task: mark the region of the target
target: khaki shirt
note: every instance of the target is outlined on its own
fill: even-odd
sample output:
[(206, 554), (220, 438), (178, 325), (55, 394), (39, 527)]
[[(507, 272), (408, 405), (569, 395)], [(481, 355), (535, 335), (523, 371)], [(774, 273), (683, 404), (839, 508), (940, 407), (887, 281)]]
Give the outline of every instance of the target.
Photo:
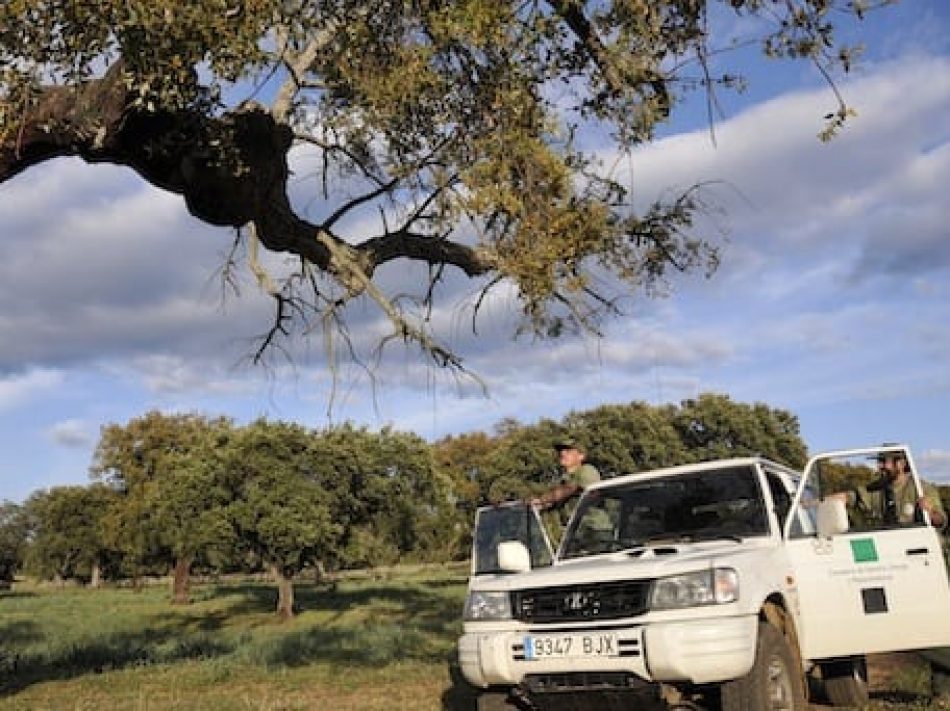
[[(912, 477), (908, 477), (901, 487), (893, 487), (896, 506), (897, 522), (903, 524), (913, 523), (917, 514), (917, 491)], [(877, 520), (883, 520), (885, 511), (885, 495), (882, 489), (870, 491), (864, 486), (859, 486), (849, 497), (849, 505), (856, 505), (868, 512)], [(922, 482), (923, 495), (938, 512), (945, 513), (938, 489), (934, 486), (926, 482)]]
[(572, 472), (566, 474), (562, 480), (562, 483), (574, 483), (578, 485), (583, 489), (592, 484), (600, 481), (601, 478), (598, 470), (592, 465), (585, 463)]

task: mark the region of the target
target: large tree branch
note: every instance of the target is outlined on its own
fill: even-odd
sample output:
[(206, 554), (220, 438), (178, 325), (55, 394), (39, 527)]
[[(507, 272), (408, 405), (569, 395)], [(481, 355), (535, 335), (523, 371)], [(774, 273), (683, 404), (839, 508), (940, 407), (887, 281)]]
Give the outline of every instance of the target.
[(50, 87), (45, 90), (35, 108), (25, 115), (18, 130), (0, 144), (0, 183), (37, 164), (59, 156), (74, 155), (93, 163), (105, 162), (132, 167), (150, 183), (183, 196), (190, 214), (210, 224), (237, 227), (253, 222), (261, 244), (273, 251), (297, 254), (321, 270), (335, 272), (326, 240), (335, 238), (366, 274), (371, 275), (379, 264), (400, 258), (457, 266), (470, 276), (487, 272), (491, 265), (472, 248), (407, 228), (372, 238), (354, 248), (296, 213), (289, 201), (287, 155), (293, 140), (291, 129), (261, 108), (249, 104), (221, 117), (208, 117), (196, 111), (147, 112), (132, 105), (123, 83), (122, 66), (119, 61), (103, 77), (73, 89)]
[(414, 232), (406, 228), (367, 240), (354, 248), (371, 264), (378, 265), (402, 257), (425, 262), (431, 265), (442, 264), (454, 266), (460, 269), (469, 277), (479, 276), (492, 270), (492, 261), (478, 250), (452, 241)]
[(22, 107), (22, 114), (17, 125), (8, 126), (6, 133), (0, 133), (0, 184), (33, 166), (57, 157), (85, 153), (90, 161), (105, 148), (106, 141), (117, 133), (125, 112), (128, 99), (127, 91), (121, 80), (123, 68), (121, 61), (113, 65), (102, 79), (91, 81), (74, 88), (55, 86), (46, 88), (33, 107)]

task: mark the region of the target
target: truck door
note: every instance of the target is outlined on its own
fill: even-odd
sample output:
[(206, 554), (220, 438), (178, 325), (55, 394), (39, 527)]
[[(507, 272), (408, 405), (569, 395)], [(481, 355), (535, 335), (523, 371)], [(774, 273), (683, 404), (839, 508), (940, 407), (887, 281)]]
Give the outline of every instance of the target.
[[(848, 506), (848, 531), (825, 537), (816, 530), (816, 508), (819, 500), (836, 492), (873, 488), (879, 477), (873, 460), (883, 452), (901, 452), (906, 456), (918, 497), (922, 489), (908, 449), (902, 446), (825, 453), (810, 459), (792, 505), (784, 532), (801, 615), (800, 639), (804, 658), (818, 659), (950, 645), (950, 589), (938, 532), (919, 514), (915, 520), (895, 524), (861, 513), (855, 505)], [(849, 504), (857, 497), (849, 496)]]
[(528, 549), (532, 568), (551, 565), (553, 557), (551, 544), (536, 509), (525, 502), (511, 502), (492, 506), (488, 506), (477, 509), (472, 550), (472, 576), (486, 574), (496, 574), (501, 573), (498, 563), (497, 551), (499, 543), (507, 541), (520, 541)]

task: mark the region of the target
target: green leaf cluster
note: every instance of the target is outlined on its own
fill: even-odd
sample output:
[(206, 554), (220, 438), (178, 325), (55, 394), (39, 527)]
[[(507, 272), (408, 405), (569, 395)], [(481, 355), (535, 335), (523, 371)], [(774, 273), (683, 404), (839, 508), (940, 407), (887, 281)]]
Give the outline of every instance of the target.
[(122, 552), (127, 574), (136, 575), (162, 560), (191, 561), (201, 552), (213, 560), (216, 549), (227, 544), (230, 529), (221, 512), (229, 497), (222, 478), (225, 450), (230, 440), (232, 423), (225, 418), (211, 419), (195, 414), (165, 414), (153, 411), (122, 425), (111, 424), (103, 428), (90, 471), (94, 478), (102, 481), (117, 493), (117, 499), (102, 518), (105, 542)]
[(259, 420), (238, 430), (228, 453), (224, 475), (229, 482), (232, 495), (226, 506), (227, 517), (233, 524), (237, 538), (268, 567), (276, 569), (285, 577), (292, 577), (333, 547), (341, 532), (341, 526), (332, 519), (330, 505), (332, 494), (324, 489), (312, 475), (315, 451), (311, 435), (299, 425)]
[[(429, 445), (418, 436), (385, 429), (377, 433), (348, 425), (316, 431), (291, 423), (261, 420), (239, 427), (226, 418), (212, 419), (198, 414), (165, 414), (152, 411), (123, 425), (104, 426), (90, 472), (113, 497), (104, 511), (90, 506), (85, 515), (95, 518), (102, 541), (120, 554), (124, 574), (133, 576), (175, 568), (175, 600), (187, 600), (187, 574), (195, 564), (206, 570), (271, 570), (280, 582), (286, 611), (292, 609), (292, 579), (305, 569), (329, 570), (387, 564), (405, 560), (449, 559), (455, 552), (443, 533), (453, 522), (448, 483), (440, 479), (433, 465)], [(74, 567), (63, 566), (54, 545), (52, 527), (35, 551), (37, 574), (72, 576)], [(37, 497), (43, 501), (73, 500), (74, 490), (55, 489)]]
[[(104, 517), (116, 500), (115, 492), (107, 486), (99, 484), (90, 486), (62, 486), (34, 493), (24, 504), (33, 528), (26, 565), (27, 570), (35, 576), (48, 579), (92, 581), (103, 569), (114, 565), (117, 559), (114, 551), (105, 541), (103, 523)], [(112, 576), (119, 571), (111, 570)]]

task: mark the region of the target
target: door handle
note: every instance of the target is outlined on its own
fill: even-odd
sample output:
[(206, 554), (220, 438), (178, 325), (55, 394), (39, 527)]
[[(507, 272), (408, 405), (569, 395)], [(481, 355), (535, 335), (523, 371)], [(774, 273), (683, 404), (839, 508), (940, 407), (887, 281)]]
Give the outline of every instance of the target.
[(926, 555), (930, 551), (925, 547), (918, 548), (908, 549), (904, 552), (909, 556), (916, 555)]

